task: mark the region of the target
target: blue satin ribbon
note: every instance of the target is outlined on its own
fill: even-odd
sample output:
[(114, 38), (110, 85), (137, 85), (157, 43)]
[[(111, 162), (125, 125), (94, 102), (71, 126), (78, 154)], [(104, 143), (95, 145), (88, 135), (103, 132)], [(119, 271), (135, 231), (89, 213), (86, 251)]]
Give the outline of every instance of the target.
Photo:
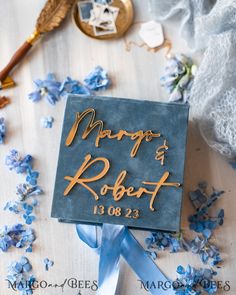
[[(98, 254), (100, 255), (99, 267), (98, 290), (97, 295), (115, 295), (118, 282), (120, 266), (119, 268), (120, 256), (121, 254), (123, 257), (143, 283), (161, 282), (166, 283), (166, 288), (152, 288), (148, 291), (154, 295), (174, 295), (175, 293), (171, 286), (172, 282), (163, 274), (151, 258), (147, 254), (143, 248), (131, 233), (128, 228), (120, 225), (103, 224), (102, 228), (97, 226), (76, 224), (77, 233), (81, 240), (94, 250)], [(99, 231), (101, 231), (101, 239), (100, 236)]]

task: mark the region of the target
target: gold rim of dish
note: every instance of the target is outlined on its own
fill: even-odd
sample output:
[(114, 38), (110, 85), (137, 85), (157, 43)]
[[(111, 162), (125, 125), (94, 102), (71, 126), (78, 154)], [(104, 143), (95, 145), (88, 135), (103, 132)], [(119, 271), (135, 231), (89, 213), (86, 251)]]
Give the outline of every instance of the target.
[[(134, 11), (133, 7), (132, 0), (113, 0), (111, 6), (117, 7), (121, 8), (116, 21), (117, 33), (109, 34), (100, 36), (96, 36), (93, 31), (93, 27), (86, 23), (80, 20), (78, 8), (77, 3), (81, 1), (79, 0), (74, 4), (72, 11), (72, 16), (73, 22), (79, 30), (87, 36), (98, 40), (106, 40), (115, 39), (119, 38), (125, 34), (132, 24), (134, 16)], [(125, 18), (125, 23), (124, 21)]]

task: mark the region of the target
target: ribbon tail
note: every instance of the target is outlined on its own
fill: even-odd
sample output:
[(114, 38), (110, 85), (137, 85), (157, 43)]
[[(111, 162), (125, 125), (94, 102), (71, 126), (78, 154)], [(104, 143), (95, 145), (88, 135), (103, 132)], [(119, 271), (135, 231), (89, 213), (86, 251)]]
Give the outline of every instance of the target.
[(123, 241), (122, 246), (121, 252), (123, 257), (141, 280), (144, 283), (149, 282), (149, 284), (153, 282), (163, 282), (163, 286), (165, 283), (165, 288), (149, 288), (149, 292), (154, 295), (175, 295), (175, 292), (172, 287), (172, 283), (160, 270), (155, 263), (147, 254), (143, 248), (126, 227), (125, 232), (125, 237)]
[(119, 264), (121, 252), (121, 246), (125, 236), (125, 227), (120, 225), (103, 224), (102, 231), (102, 236), (100, 256), (99, 267), (99, 277), (98, 284), (99, 288), (97, 294), (100, 295), (108, 294), (111, 295), (115, 295), (119, 276)]
[(99, 267), (99, 284), (98, 295), (105, 295), (103, 294), (115, 295), (117, 285), (119, 276), (119, 266), (120, 254), (121, 254), (143, 283), (143, 284), (155, 282), (161, 282), (164, 287), (162, 288), (150, 288), (148, 291), (153, 295), (175, 295), (175, 292), (172, 287), (172, 282), (160, 270), (152, 259), (148, 256), (146, 252), (129, 230), (128, 228), (119, 225), (103, 224), (102, 231), (102, 240), (99, 242), (98, 235), (98, 231), (101, 227), (90, 225), (85, 225), (77, 224), (76, 227), (77, 233), (82, 241), (97, 252), (100, 256)]
[(98, 238), (98, 226), (81, 224), (76, 224), (76, 230), (78, 235), (80, 239), (96, 252), (98, 255), (100, 252), (100, 246)]

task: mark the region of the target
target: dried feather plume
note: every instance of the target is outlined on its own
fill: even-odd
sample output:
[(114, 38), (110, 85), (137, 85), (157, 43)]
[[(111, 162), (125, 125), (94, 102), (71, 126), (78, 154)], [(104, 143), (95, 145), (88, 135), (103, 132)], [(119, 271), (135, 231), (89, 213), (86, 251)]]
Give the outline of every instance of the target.
[[(8, 76), (9, 74), (14, 68), (24, 57), (43, 33), (49, 32), (53, 30), (59, 26), (69, 12), (76, 0), (48, 0), (40, 14), (36, 24), (36, 27), (34, 31), (29, 37), (15, 53), (9, 62), (1, 72), (0, 70), (0, 89), (9, 87), (14, 85), (14, 81)], [(5, 106), (6, 101), (3, 100), (1, 105)]]
[(40, 14), (37, 21), (36, 25), (36, 29), (40, 34), (52, 31), (54, 28), (58, 27), (65, 17), (75, 2), (75, 0), (48, 0)]

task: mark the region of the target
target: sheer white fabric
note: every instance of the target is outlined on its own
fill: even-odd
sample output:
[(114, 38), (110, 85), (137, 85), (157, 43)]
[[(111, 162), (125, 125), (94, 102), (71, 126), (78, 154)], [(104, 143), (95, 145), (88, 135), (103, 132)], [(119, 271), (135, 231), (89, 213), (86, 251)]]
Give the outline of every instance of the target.
[(149, 0), (152, 13), (159, 20), (164, 20), (174, 15), (178, 15), (178, 17), (181, 21), (181, 34), (187, 41), (189, 46), (197, 50), (205, 48), (204, 54), (193, 84), (190, 97), (191, 113), (193, 118), (198, 122), (202, 135), (210, 146), (226, 156), (231, 157), (236, 157), (236, 29), (236, 0), (220, 0), (216, 1), (206, 0), (170, 0), (166, 1), (160, 0)]

